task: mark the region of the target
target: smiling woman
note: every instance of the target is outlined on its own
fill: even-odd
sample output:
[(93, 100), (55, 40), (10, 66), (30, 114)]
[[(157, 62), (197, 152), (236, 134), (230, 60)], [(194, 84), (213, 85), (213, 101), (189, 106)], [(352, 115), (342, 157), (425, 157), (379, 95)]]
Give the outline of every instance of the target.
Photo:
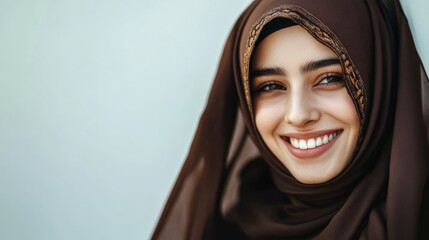
[(423, 70), (398, 0), (367, 1), (361, 0), (276, 0), (272, 1), (256, 0), (246, 10), (238, 20), (228, 39), (208, 101), (187, 159), (156, 228), (153, 239), (429, 239), (429, 210), (428, 167), (429, 152), (423, 101), (429, 93), (424, 87), (428, 80)]
[(339, 59), (333, 51), (315, 39), (303, 28), (299, 26), (292, 26), (272, 33), (261, 42), (253, 54), (251, 73), (256, 125), (261, 136), (268, 147), (298, 181), (309, 184), (326, 182), (339, 174), (350, 160), (354, 151), (359, 131), (359, 119), (352, 100), (348, 94), (345, 85)]

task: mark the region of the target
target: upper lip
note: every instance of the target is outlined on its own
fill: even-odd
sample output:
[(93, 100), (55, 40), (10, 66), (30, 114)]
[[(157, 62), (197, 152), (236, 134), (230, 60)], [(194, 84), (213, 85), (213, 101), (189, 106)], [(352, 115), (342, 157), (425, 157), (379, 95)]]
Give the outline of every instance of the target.
[(328, 129), (330, 130), (325, 130), (306, 132), (292, 133), (282, 134), (281, 137), (293, 138), (298, 139), (306, 139), (318, 137), (322, 136), (336, 132), (338, 132), (342, 129)]

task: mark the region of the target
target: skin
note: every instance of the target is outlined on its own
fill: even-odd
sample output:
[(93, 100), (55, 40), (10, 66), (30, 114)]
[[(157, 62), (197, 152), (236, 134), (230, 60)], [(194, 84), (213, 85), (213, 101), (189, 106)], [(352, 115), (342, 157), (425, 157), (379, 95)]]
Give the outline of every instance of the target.
[[(326, 182), (337, 176), (346, 166), (351, 159), (357, 140), (359, 132), (359, 119), (354, 105), (351, 98), (348, 94), (342, 76), (342, 70), (337, 57), (333, 51), (313, 38), (306, 30), (299, 26), (292, 26), (275, 32), (266, 37), (257, 47), (252, 57), (251, 70), (251, 82), (255, 111), (255, 117), (256, 125), (262, 138), (268, 147), (298, 181), (307, 184), (316, 184)], [(325, 146), (324, 151), (311, 150), (293, 150), (290, 137), (306, 139), (312, 138), (316, 139), (315, 135), (320, 135), (327, 132), (336, 132), (337, 135), (332, 144)], [(305, 154), (312, 151), (307, 157)]]

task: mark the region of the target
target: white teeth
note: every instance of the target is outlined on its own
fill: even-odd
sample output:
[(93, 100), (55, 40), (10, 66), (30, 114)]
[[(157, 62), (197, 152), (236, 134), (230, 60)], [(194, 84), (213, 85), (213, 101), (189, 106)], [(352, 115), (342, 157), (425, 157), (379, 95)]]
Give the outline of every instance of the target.
[(328, 137), (326, 134), (323, 138), (323, 144), (325, 144), (329, 142)]
[(314, 139), (309, 139), (307, 142), (307, 147), (310, 148), (315, 148), (316, 147), (316, 143)]
[(319, 146), (323, 144), (322, 138), (320, 137), (318, 137), (316, 141), (316, 146)]
[(292, 138), (290, 138), (291, 144), (293, 147), (297, 148), (298, 147), (296, 143), (296, 139)]
[(329, 142), (337, 136), (337, 134), (336, 132), (331, 134), (322, 136), (321, 137), (306, 139), (308, 140), (300, 139), (290, 138), (290, 142), (293, 147), (296, 148), (305, 150), (306, 149), (312, 149), (328, 143)]
[(299, 140), (299, 148), (302, 149), (307, 149), (307, 144), (305, 140)]

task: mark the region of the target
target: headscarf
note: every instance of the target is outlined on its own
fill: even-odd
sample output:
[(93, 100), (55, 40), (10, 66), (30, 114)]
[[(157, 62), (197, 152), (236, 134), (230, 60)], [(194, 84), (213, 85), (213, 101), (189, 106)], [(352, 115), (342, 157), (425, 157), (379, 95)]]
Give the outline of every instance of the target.
[[(190, 151), (153, 235), (153, 239), (429, 239), (429, 193), (428, 184), (429, 166), (428, 137), (427, 104), (422, 101), (428, 97), (428, 80), (414, 45), (406, 19), (397, 0), (256, 0), (247, 8), (234, 25), (226, 44), (205, 110), (202, 116)], [(285, 19), (304, 28), (317, 40), (335, 52), (340, 60), (348, 93), (353, 101), (360, 120), (360, 132), (353, 158), (340, 174), (327, 182), (318, 184), (304, 184), (297, 181), (267, 147), (259, 134), (255, 124), (249, 81), (249, 61), (263, 29), (279, 19)]]

